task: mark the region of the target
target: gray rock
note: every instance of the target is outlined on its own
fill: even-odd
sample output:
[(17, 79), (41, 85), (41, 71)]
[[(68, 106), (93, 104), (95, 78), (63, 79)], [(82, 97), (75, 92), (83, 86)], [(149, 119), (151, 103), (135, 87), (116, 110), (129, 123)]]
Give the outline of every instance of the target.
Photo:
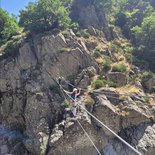
[[(154, 135), (154, 126), (155, 125), (151, 126), (148, 124), (144, 124), (146, 125), (141, 125), (134, 127), (132, 128), (134, 129), (129, 128), (123, 131), (121, 131), (125, 134), (121, 136), (126, 139), (129, 142), (128, 140), (130, 140), (130, 143), (138, 149), (139, 151), (140, 152), (145, 155), (154, 155), (155, 151), (154, 146), (155, 143), (154, 136), (151, 135)], [(138, 154), (136, 153), (129, 148), (125, 145), (120, 142), (119, 140), (115, 139), (113, 139), (104, 149), (103, 151), (105, 155), (134, 155)]]
[[(94, 68), (98, 68), (97, 64), (93, 61), (86, 48), (84, 42), (78, 42), (78, 40), (72, 36), (71, 37), (69, 43), (66, 40), (62, 34), (55, 35), (57, 36), (51, 35), (44, 36), (40, 38), (34, 38), (29, 42), (23, 44), (19, 51), (19, 55), (13, 60), (8, 60), (0, 62), (2, 67), (0, 70), (0, 122), (4, 126), (11, 130), (13, 129), (22, 131), (28, 138), (19, 144), (14, 143), (12, 139), (10, 142), (4, 142), (0, 143), (0, 146), (12, 146), (8, 148), (8, 152), (13, 149), (15, 153), (20, 152), (20, 154), (27, 155), (28, 150), (32, 154), (45, 154), (49, 139), (52, 126), (60, 120), (62, 113), (60, 104), (62, 101), (60, 94), (60, 90), (55, 81), (58, 77), (71, 78), (75, 77), (79, 72), (79, 65), (80, 63), (83, 69), (93, 66)], [(88, 85), (89, 79), (86, 75), (82, 81), (82, 85), (84, 84)], [(61, 52), (61, 48), (68, 48), (71, 50), (68, 52)], [(0, 136), (0, 141), (4, 138)], [(5, 151), (4, 147), (2, 147), (2, 151)], [(6, 137), (6, 141), (9, 139)], [(21, 152), (19, 149), (21, 146)]]
[(89, 29), (87, 30), (90, 35), (97, 36), (97, 33), (95, 29), (91, 26), (87, 28)]
[(8, 146), (7, 145), (4, 145), (0, 146), (0, 154), (3, 155), (7, 153), (8, 153), (9, 149), (8, 151)]
[(87, 88), (90, 84), (91, 81), (89, 77), (90, 76), (84, 75), (83, 79), (79, 82), (78, 86), (83, 89), (87, 89)]
[(143, 84), (146, 89), (148, 89), (148, 91), (152, 91), (153, 86), (155, 86), (155, 77), (152, 78), (148, 79), (147, 79), (143, 81)]
[(140, 81), (136, 81), (135, 80), (134, 85), (142, 90), (143, 90), (143, 87)]
[(110, 72), (110, 74), (109, 72), (107, 76), (108, 80), (109, 80), (114, 82), (118, 84), (118, 86), (122, 86), (127, 84), (127, 78), (125, 74), (118, 72)]
[(73, 20), (78, 22), (81, 27), (86, 28), (90, 27), (91, 26), (95, 28), (103, 31), (105, 35), (108, 40), (112, 39), (112, 36), (108, 25), (108, 21), (107, 21), (105, 13), (100, 9), (95, 7), (92, 3), (87, 1), (87, 3), (86, 5), (86, 1), (80, 0), (75, 0), (73, 4), (71, 13), (71, 17)]

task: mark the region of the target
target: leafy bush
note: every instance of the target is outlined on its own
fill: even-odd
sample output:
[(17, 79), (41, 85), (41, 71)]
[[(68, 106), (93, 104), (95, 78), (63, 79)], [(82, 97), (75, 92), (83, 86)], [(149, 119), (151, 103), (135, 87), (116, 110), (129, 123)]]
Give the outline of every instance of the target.
[(10, 17), (8, 13), (5, 11), (1, 9), (0, 10), (0, 45), (1, 45), (7, 42), (13, 35), (17, 34), (19, 28), (18, 25), (13, 17)]
[(85, 104), (90, 106), (95, 104), (95, 102), (93, 98), (89, 95), (90, 96), (87, 96), (84, 102), (85, 102)]
[(85, 30), (79, 30), (78, 32), (77, 30), (76, 36), (78, 37), (82, 37), (86, 38), (86, 39), (90, 37), (90, 34)]
[(97, 89), (98, 89), (104, 86), (104, 84), (103, 80), (95, 80), (93, 83), (94, 88)]
[(124, 63), (116, 63), (118, 64), (114, 64), (112, 68), (112, 71), (115, 72), (123, 72), (121, 73), (127, 72), (128, 66)]
[(74, 22), (75, 23), (72, 23), (70, 27), (73, 31), (75, 33), (77, 33), (80, 29), (79, 24)]
[(119, 85), (115, 82), (111, 81), (107, 81), (109, 87), (113, 87), (115, 88)]
[(116, 18), (115, 24), (120, 27), (123, 28), (123, 27), (126, 23), (127, 22), (127, 18), (125, 14), (125, 13), (120, 12), (116, 15), (115, 19)]
[(154, 45), (155, 39), (155, 13), (152, 13), (151, 15), (143, 19), (141, 26), (136, 26), (132, 28), (132, 32), (133, 32), (135, 38), (134, 42), (136, 42), (136, 46), (142, 51), (137, 51), (136, 53), (136, 57), (147, 62), (149, 65), (149, 69), (152, 69), (150, 70), (155, 71), (154, 67), (155, 65), (155, 60), (154, 62), (155, 56), (155, 43)]
[(93, 55), (96, 59), (97, 58), (101, 57), (101, 55), (100, 51), (96, 50)]
[(133, 62), (133, 55), (130, 53), (125, 53), (125, 57), (128, 62), (131, 63)]
[(152, 72), (147, 72), (147, 71), (143, 73), (142, 76), (143, 79), (149, 79), (155, 76), (154, 75)]
[(67, 30), (63, 31), (62, 34), (66, 37), (70, 36), (70, 32)]
[(103, 63), (103, 68), (105, 71), (109, 71), (111, 69), (112, 61), (110, 59), (106, 59)]
[(44, 32), (45, 31), (51, 30), (55, 28), (64, 29), (70, 26), (70, 21), (71, 21), (69, 17), (69, 10), (65, 8), (64, 3), (64, 1), (58, 0), (37, 0), (39, 1), (32, 3), (31, 1), (29, 4), (25, 9), (20, 11), (20, 17), (19, 24), (24, 27), (24, 28), (32, 33)]
[(12, 41), (8, 41), (2, 48), (4, 48), (2, 51), (2, 56), (0, 56), (0, 59), (8, 58), (9, 57), (14, 58), (19, 52), (19, 48), (22, 41), (23, 40), (17, 40), (19, 41), (10, 40)]

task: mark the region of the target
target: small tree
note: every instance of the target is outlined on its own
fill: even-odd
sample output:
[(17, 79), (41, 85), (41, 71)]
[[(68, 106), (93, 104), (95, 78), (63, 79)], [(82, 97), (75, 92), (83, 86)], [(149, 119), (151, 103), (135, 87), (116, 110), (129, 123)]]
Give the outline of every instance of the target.
[(20, 19), (19, 24), (25, 28), (25, 29), (30, 31), (32, 33), (37, 33), (50, 30), (56, 28), (64, 29), (64, 28), (68, 27), (70, 23), (69, 12), (65, 7), (64, 4), (65, 4), (65, 0), (61, 1), (62, 0), (40, 0), (37, 2), (33, 3), (31, 2), (25, 9), (20, 11)]
[(0, 45), (4, 43), (8, 40), (15, 34), (17, 33), (19, 28), (18, 25), (13, 17), (12, 17), (5, 11), (1, 9), (0, 10)]
[(135, 34), (136, 41), (136, 45), (138, 46), (136, 54), (138, 58), (147, 61), (149, 64), (149, 68), (152, 70), (154, 70), (155, 61), (154, 63), (155, 57), (155, 26), (155, 13), (154, 13), (149, 16), (145, 18), (144, 19), (141, 26), (136, 26), (133, 28), (132, 29), (134, 36)]

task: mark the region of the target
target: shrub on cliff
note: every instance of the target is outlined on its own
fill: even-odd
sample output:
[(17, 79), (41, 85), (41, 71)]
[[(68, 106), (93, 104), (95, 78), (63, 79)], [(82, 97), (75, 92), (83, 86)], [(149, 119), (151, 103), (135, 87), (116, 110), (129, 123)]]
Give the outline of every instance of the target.
[(9, 40), (12, 36), (16, 34), (19, 28), (17, 22), (16, 24), (16, 20), (12, 17), (5, 11), (1, 9), (0, 10), (0, 45), (4, 44), (5, 42)]
[(128, 68), (128, 66), (124, 63), (116, 63), (118, 64), (114, 64), (112, 68), (112, 72), (123, 72), (121, 73), (127, 72)]

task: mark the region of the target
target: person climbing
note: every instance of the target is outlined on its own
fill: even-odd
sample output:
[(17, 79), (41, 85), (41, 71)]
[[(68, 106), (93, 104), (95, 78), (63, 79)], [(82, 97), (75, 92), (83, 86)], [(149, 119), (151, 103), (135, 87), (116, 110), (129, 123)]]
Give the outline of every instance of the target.
[[(76, 103), (77, 100), (76, 100), (78, 96), (80, 95), (80, 92), (81, 90), (79, 89), (79, 90), (76, 88), (74, 88), (72, 92), (63, 89), (64, 92), (67, 94), (70, 95), (73, 100), (71, 100), (71, 112), (72, 112), (74, 118), (75, 117), (77, 113), (77, 104)], [(74, 100), (74, 101), (73, 101)]]

